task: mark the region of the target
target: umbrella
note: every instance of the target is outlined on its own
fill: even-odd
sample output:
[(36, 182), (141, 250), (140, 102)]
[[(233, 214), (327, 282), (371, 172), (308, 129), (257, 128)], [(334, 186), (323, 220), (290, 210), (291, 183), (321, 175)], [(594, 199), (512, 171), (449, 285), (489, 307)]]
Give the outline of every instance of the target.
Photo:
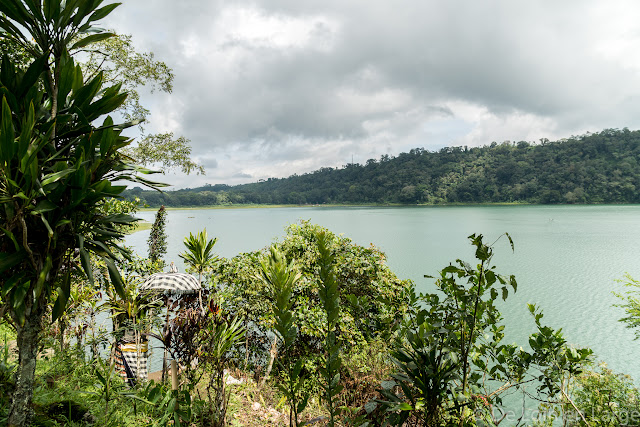
[[(201, 310), (204, 310), (202, 306), (202, 301), (200, 292), (202, 289), (200, 282), (192, 275), (183, 273), (179, 273), (174, 263), (172, 261), (170, 272), (155, 273), (148, 277), (138, 290), (151, 292), (156, 291), (161, 291), (170, 294), (184, 294), (198, 292), (200, 302)], [(162, 379), (164, 382), (164, 377), (166, 366), (167, 352), (165, 347), (163, 362), (163, 368)], [(167, 312), (165, 322), (165, 334), (169, 316), (169, 301), (167, 298)]]
[(201, 286), (197, 279), (193, 276), (185, 273), (170, 272), (168, 273), (159, 273), (153, 274), (146, 279), (144, 283), (139, 287), (140, 291), (163, 291), (167, 293), (176, 294), (192, 293), (201, 290)]

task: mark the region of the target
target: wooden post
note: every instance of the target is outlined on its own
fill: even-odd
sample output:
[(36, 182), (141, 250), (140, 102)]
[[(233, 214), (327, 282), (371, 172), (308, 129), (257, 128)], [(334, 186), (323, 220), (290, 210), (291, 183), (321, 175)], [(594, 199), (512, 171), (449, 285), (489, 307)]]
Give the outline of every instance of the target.
[[(167, 369), (167, 360), (168, 356), (167, 345), (168, 344), (163, 342), (164, 350), (162, 370), (161, 381), (164, 385)], [(169, 296), (167, 296), (166, 313), (165, 324), (163, 330), (163, 340), (167, 336), (169, 316)]]
[(178, 372), (176, 360), (172, 360), (171, 362), (171, 366), (172, 386), (172, 390), (178, 390)]

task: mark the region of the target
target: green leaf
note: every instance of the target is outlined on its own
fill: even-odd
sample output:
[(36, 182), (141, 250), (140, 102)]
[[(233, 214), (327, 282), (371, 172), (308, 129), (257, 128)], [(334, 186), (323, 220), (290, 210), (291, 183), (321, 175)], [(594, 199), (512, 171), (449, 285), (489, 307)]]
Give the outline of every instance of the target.
[(41, 199), (36, 205), (33, 211), (31, 212), (34, 214), (39, 214), (50, 211), (55, 210), (58, 206), (51, 202), (51, 201), (45, 199)]
[(70, 272), (71, 271), (67, 270), (63, 277), (61, 286), (58, 289), (58, 297), (54, 305), (52, 312), (52, 321), (56, 321), (58, 319), (63, 315), (67, 305), (70, 294)]
[(44, 54), (35, 60), (28, 68), (23, 77), (18, 88), (16, 95), (20, 98), (24, 97), (28, 90), (36, 84), (40, 76), (43, 72), (45, 68), (47, 58)]
[(81, 264), (86, 275), (91, 285), (94, 285), (94, 279), (93, 272), (91, 266), (89, 253), (84, 248), (84, 237), (78, 234), (79, 249)]
[(43, 267), (38, 276), (34, 290), (34, 296), (36, 300), (39, 298), (44, 288), (44, 285), (48, 275), (52, 267), (52, 259), (49, 254), (46, 258), (45, 263)]
[(511, 275), (509, 279), (509, 281), (515, 293), (517, 290), (517, 282), (514, 275)]
[(394, 381), (391, 380), (381, 381), (381, 385), (384, 390), (390, 390), (398, 384)]
[(91, 22), (96, 21), (102, 19), (112, 12), (115, 8), (122, 4), (120, 3), (115, 3), (108, 5), (98, 9), (89, 17), (88, 22)]
[(11, 268), (17, 265), (21, 262), (26, 258), (26, 252), (23, 248), (20, 251), (11, 253), (0, 253), (0, 274)]
[(64, 177), (76, 171), (75, 170), (75, 169), (70, 168), (61, 171), (46, 175), (43, 179), (41, 185), (44, 187), (59, 180)]
[(18, 284), (20, 285), (15, 286), (13, 291), (10, 295), (10, 304), (13, 308), (16, 316), (20, 325), (24, 325), (25, 317), (25, 306), (24, 302), (31, 283), (28, 279)]
[(11, 240), (14, 245), (14, 248), (17, 253), (20, 249), (18, 242), (13, 233), (6, 229), (2, 227), (0, 227), (0, 231), (1, 231)]
[(50, 22), (54, 21), (53, 22), (57, 21), (60, 14), (60, 0), (44, 0), (43, 8), (44, 10), (45, 19)]
[(0, 158), (6, 162), (8, 162), (13, 158), (15, 151), (15, 137), (11, 114), (9, 106), (5, 97), (3, 97), (2, 102), (0, 129)]
[(103, 257), (103, 259), (106, 263), (111, 281), (115, 289), (118, 294), (122, 299), (126, 299), (127, 297), (122, 280), (121, 276), (112, 258), (107, 257)]
[(310, 395), (308, 392), (298, 404), (296, 409), (298, 413), (301, 413), (306, 407), (307, 406)]
[(116, 35), (112, 33), (106, 32), (104, 33), (94, 34), (86, 37), (80, 40), (74, 44), (71, 48), (71, 50), (81, 48), (93, 43), (101, 41)]
[(25, 25), (31, 21), (28, 11), (24, 7), (19, 1), (11, 0), (0, 0), (0, 12), (6, 14), (7, 16), (21, 25)]
[(396, 411), (398, 410), (403, 411), (409, 411), (413, 410), (413, 407), (407, 403), (406, 402), (402, 402), (394, 407), (393, 410)]
[(22, 282), (25, 276), (25, 272), (21, 272), (8, 278), (4, 283), (1, 290), (0, 295), (2, 298), (6, 298), (7, 296), (17, 284)]
[(42, 14), (42, 4), (41, 0), (24, 0), (24, 2), (27, 6), (32, 14), (39, 20), (44, 20), (44, 16)]

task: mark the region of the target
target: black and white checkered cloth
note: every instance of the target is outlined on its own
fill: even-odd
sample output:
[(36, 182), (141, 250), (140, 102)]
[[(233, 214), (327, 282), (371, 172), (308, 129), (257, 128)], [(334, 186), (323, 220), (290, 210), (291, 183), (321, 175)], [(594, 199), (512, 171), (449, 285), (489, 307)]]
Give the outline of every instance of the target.
[(140, 291), (164, 291), (170, 293), (191, 293), (201, 289), (201, 285), (195, 277), (189, 274), (183, 273), (157, 273), (148, 277), (140, 287)]
[(147, 364), (148, 362), (148, 342), (144, 342), (140, 344), (140, 355), (139, 366), (140, 370), (138, 373), (138, 363), (136, 362), (138, 353), (135, 343), (121, 343), (118, 347), (118, 355), (121, 359), (117, 361), (117, 367), (123, 378), (127, 379), (128, 376), (125, 367), (125, 361), (132, 373), (134, 380), (141, 379), (147, 380), (148, 376)]

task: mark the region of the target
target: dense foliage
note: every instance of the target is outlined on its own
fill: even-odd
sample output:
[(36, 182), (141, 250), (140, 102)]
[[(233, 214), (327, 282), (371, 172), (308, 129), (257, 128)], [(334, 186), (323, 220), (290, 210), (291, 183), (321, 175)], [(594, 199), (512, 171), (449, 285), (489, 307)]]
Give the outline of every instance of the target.
[[(295, 266), (301, 277), (292, 289), (292, 305), (293, 319), (299, 333), (294, 345), (293, 356), (316, 354), (322, 349), (327, 329), (326, 315), (317, 290), (323, 285), (320, 273), (322, 258), (317, 246), (317, 233), (326, 232), (328, 247), (335, 256), (335, 278), (342, 303), (337, 321), (337, 327), (341, 333), (336, 337), (340, 344), (349, 347), (363, 345), (373, 338), (390, 333), (389, 325), (398, 320), (407, 308), (409, 282), (398, 279), (385, 263), (385, 255), (377, 248), (354, 245), (350, 239), (336, 235), (321, 227), (304, 221), (289, 226), (284, 240), (275, 244), (274, 248), (287, 260), (295, 260)], [(273, 327), (271, 292), (260, 279), (261, 263), (268, 254), (263, 251), (237, 255), (231, 259), (220, 259), (213, 273), (219, 289), (224, 296), (226, 306), (232, 312), (253, 323), (263, 335)]]
[[(128, 140), (110, 118), (99, 119), (125, 105), (126, 89), (140, 81), (135, 74), (122, 77), (128, 84), (101, 88), (129, 64), (92, 72), (74, 62), (71, 52), (99, 42), (105, 50), (138, 59), (128, 39), (117, 39), (90, 24), (107, 16), (118, 4), (101, 6), (102, 0), (0, 1), (0, 45), (6, 55), (0, 67), (0, 333), (0, 425), (67, 425), (224, 426), (247, 413), (237, 402), (246, 400), (253, 411), (270, 401), (268, 417), (261, 413), (254, 425), (308, 425), (325, 419), (328, 425), (495, 425), (513, 420), (500, 396), (519, 390), (543, 402), (541, 426), (561, 419), (564, 425), (637, 425), (640, 394), (628, 378), (604, 368), (585, 372), (592, 351), (569, 346), (560, 331), (543, 325), (541, 311), (529, 305), (536, 326), (525, 348), (503, 343), (504, 334), (497, 302), (518, 289), (515, 277), (498, 275), (492, 262), (493, 248), (472, 234), (477, 265), (458, 260), (443, 269), (436, 281), (437, 293), (417, 296), (410, 282), (399, 280), (386, 265), (384, 254), (374, 247), (363, 247), (306, 221), (289, 226), (285, 238), (264, 250), (219, 260), (205, 231), (187, 237), (181, 258), (209, 284), (207, 291), (163, 302), (156, 293), (140, 293), (141, 280), (161, 268), (165, 244), (165, 212), (161, 209), (150, 240), (150, 259), (134, 257), (120, 245), (124, 232), (130, 229), (137, 203), (116, 201), (124, 188), (113, 183), (121, 179), (146, 183), (136, 173), (148, 172), (129, 163)], [(635, 202), (638, 132), (608, 130), (600, 134), (534, 146), (524, 142), (469, 149), (449, 148), (433, 154), (422, 150), (336, 170), (327, 168), (304, 176), (236, 187), (216, 186), (207, 193), (219, 203), (258, 202), (282, 203), (375, 202), (423, 203), (499, 201), (556, 202)], [(148, 336), (159, 338), (181, 365), (182, 381), (147, 382), (142, 354)], [(127, 383), (116, 369), (116, 351), (126, 335), (134, 335), (135, 375), (122, 358)], [(628, 277), (631, 291), (621, 296), (628, 326), (638, 328), (638, 282)], [(134, 157), (146, 162), (162, 161), (157, 152), (142, 144)], [(160, 306), (178, 310), (167, 326), (160, 335)], [(95, 324), (98, 310), (108, 311), (113, 327), (108, 331)], [(152, 144), (157, 148), (173, 144), (168, 133)], [(377, 392), (371, 392), (371, 380), (385, 378)], [(227, 373), (243, 376), (237, 389)], [(182, 151), (178, 164), (184, 165), (189, 153)], [(524, 408), (515, 424), (525, 423)], [(128, 107), (145, 114), (135, 102)], [(161, 67), (161, 74), (172, 78), (172, 73)], [(187, 144), (178, 140), (175, 153)]]
[(9, 318), (17, 333), (19, 360), (9, 419), (9, 425), (25, 425), (29, 423), (37, 355), (46, 319), (50, 315), (54, 321), (63, 315), (70, 299), (72, 275), (82, 269), (89, 282), (93, 284), (93, 270), (90, 265), (90, 254), (100, 257), (108, 269), (112, 284), (120, 295), (124, 294), (122, 280), (114, 262), (117, 252), (127, 254), (118, 244), (123, 235), (118, 226), (134, 222), (134, 217), (118, 214), (105, 214), (100, 207), (108, 199), (119, 196), (126, 186), (116, 184), (121, 180), (145, 182), (136, 175), (143, 170), (132, 164), (120, 151), (132, 142), (120, 132), (130, 124), (116, 125), (108, 115), (120, 107), (127, 97), (119, 84), (103, 88), (103, 73), (88, 77), (72, 58), (74, 53), (112, 35), (92, 25), (111, 12), (118, 4), (102, 5), (100, 0), (66, 2), (58, 0), (49, 2), (0, 2), (0, 28), (4, 38), (29, 55), (31, 64), (24, 70), (3, 56), (0, 74), (1, 114), (0, 121), (0, 247), (0, 314)]
[(449, 147), (433, 152), (418, 148), (394, 157), (384, 155), (379, 160), (371, 159), (364, 164), (349, 164), (341, 168), (323, 168), (312, 173), (280, 179), (271, 178), (263, 182), (236, 186), (216, 185), (164, 193), (143, 191), (139, 188), (127, 191), (128, 197), (141, 197), (150, 206), (199, 206), (249, 203), (260, 204), (313, 204), (336, 203), (369, 204), (374, 203), (427, 204), (450, 203), (503, 203), (518, 202), (547, 204), (570, 203), (640, 203), (640, 171), (640, 131), (618, 130), (607, 129), (601, 132), (552, 142), (544, 139), (538, 145), (523, 141), (516, 143), (506, 142), (480, 147)]

